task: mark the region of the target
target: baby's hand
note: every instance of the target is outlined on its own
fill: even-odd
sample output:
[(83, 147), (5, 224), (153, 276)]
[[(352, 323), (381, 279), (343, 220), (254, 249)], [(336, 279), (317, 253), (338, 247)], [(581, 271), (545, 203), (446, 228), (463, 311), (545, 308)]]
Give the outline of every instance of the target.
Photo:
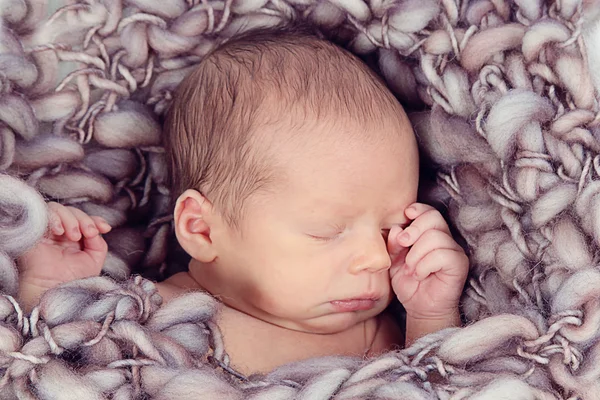
[(388, 239), (388, 248), (392, 261), (390, 272), (393, 289), (407, 312), (407, 317), (418, 320), (441, 320), (458, 315), (458, 304), (468, 272), (468, 259), (462, 248), (454, 241), (447, 224), (440, 213), (431, 206), (415, 203), (406, 209), (405, 214), (412, 222), (406, 229), (396, 226), (390, 231)]
[(35, 303), (44, 292), (62, 283), (93, 276), (99, 275), (107, 253), (107, 245), (101, 235), (110, 231), (111, 227), (102, 217), (90, 217), (81, 210), (52, 202), (48, 204), (50, 229), (48, 235), (32, 249), (23, 255), (18, 262), (20, 274), (19, 291), (20, 302), (27, 307)]

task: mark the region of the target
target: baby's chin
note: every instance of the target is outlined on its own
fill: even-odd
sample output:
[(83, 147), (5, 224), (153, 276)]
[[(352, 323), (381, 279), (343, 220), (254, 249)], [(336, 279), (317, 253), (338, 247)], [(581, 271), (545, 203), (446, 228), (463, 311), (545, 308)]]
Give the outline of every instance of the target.
[(286, 328), (307, 333), (328, 335), (329, 334), (335, 334), (343, 332), (363, 322), (375, 317), (384, 311), (387, 305), (386, 303), (383, 303), (372, 309), (364, 311), (336, 312), (332, 312), (310, 319), (298, 321), (280, 321), (279, 325)]
[(383, 311), (377, 312), (352, 312), (338, 313), (325, 317), (323, 323), (313, 325), (311, 331), (311, 332), (317, 334), (334, 334), (343, 332), (355, 326), (356, 325), (375, 317)]

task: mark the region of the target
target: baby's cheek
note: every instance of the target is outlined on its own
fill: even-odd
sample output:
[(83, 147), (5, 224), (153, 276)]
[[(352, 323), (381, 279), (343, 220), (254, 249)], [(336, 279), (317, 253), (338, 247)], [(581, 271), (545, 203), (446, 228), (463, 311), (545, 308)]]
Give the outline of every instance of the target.
[(381, 292), (384, 297), (388, 296), (390, 300), (390, 302), (393, 297), (393, 291), (391, 278), (389, 274), (382, 274), (380, 278), (377, 287), (381, 288)]
[(282, 317), (292, 317), (309, 309), (315, 301), (311, 301), (311, 288), (306, 286), (294, 279), (284, 282), (272, 282), (262, 288), (261, 293), (257, 296), (258, 306), (268, 313)]
[(278, 290), (272, 290), (270, 291), (263, 291), (257, 299), (257, 306), (262, 310), (269, 314), (282, 318), (289, 318), (297, 313), (298, 302), (294, 300), (295, 296), (286, 294)]

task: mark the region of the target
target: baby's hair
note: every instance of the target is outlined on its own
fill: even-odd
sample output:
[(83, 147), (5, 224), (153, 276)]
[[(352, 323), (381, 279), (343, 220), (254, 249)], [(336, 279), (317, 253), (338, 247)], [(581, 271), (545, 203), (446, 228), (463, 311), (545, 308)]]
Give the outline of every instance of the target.
[(317, 119), (326, 116), (336, 116), (359, 124), (381, 121), (393, 112), (397, 115), (402, 112), (397, 101), (380, 78), (356, 56), (330, 42), (320, 38), (304, 27), (281, 27), (254, 31), (227, 41), (205, 57), (178, 87), (165, 122), (164, 142), (169, 168), (172, 196), (177, 197), (187, 189), (196, 189), (217, 207), (230, 225), (236, 225), (242, 214), (244, 202), (254, 192), (268, 187), (274, 174), (266, 154), (255, 150), (252, 140), (266, 123), (278, 122), (279, 117), (298, 110)]

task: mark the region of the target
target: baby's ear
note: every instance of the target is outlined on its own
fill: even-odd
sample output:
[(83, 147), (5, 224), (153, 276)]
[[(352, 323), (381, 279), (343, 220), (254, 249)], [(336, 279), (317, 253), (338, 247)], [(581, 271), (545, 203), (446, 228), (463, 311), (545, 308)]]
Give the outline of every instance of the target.
[(174, 214), (174, 221), (176, 237), (183, 248), (191, 257), (201, 262), (208, 263), (214, 261), (217, 255), (216, 250), (211, 239), (211, 230), (210, 221), (212, 221), (213, 206), (205, 197), (196, 190), (188, 189), (177, 199)]

